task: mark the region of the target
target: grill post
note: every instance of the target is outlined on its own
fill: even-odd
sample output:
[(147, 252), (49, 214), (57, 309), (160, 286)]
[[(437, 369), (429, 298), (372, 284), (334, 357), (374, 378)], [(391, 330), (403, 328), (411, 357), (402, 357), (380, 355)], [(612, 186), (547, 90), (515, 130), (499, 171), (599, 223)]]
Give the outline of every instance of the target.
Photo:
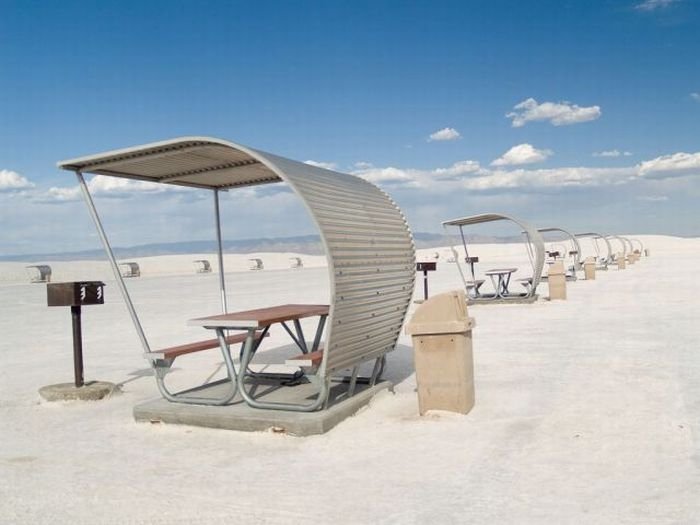
[(71, 306), (72, 325), (73, 337), (73, 350), (74, 372), (74, 381), (77, 388), (84, 386), (83, 362), (82, 347), (81, 313), (81, 306)]
[(423, 272), (424, 279), (423, 286), (424, 296), (424, 300), (428, 300), (428, 272), (436, 270), (436, 262), (416, 262), (416, 271)]

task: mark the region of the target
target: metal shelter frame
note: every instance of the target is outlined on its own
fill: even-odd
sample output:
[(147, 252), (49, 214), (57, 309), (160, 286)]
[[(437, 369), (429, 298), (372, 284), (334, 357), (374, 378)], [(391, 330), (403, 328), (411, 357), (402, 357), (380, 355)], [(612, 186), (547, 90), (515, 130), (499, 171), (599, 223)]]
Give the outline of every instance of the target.
[[(148, 341), (128, 291), (84, 177), (85, 173), (211, 190), (213, 196), (222, 312), (228, 312), (223, 257), (219, 193), (234, 188), (285, 181), (302, 202), (319, 231), (328, 264), (330, 284), (330, 302), (322, 361), (310, 379), (319, 387), (318, 397), (303, 406), (274, 403), (258, 407), (305, 411), (317, 410), (327, 403), (332, 374), (351, 368), (354, 376), (362, 363), (373, 360), (377, 371), (388, 353), (395, 348), (413, 294), (415, 278), (415, 248), (412, 235), (402, 212), (390, 197), (376, 186), (362, 178), (320, 168), (220, 139), (205, 137), (183, 137), (58, 162), (59, 168), (74, 172), (91, 216), (94, 222), (147, 359), (155, 367)], [(221, 343), (225, 361), (229, 348)], [(159, 382), (161, 393), (167, 398)]]
[[(607, 269), (608, 265), (612, 263), (613, 259), (613, 255), (612, 246), (608, 238), (604, 234), (593, 232), (589, 232), (585, 233), (578, 233), (573, 235), (578, 238), (593, 238), (594, 246), (596, 250), (596, 256), (601, 264), (601, 267), (598, 269)], [(599, 239), (603, 240), (606, 246), (607, 254), (605, 257), (601, 257), (599, 251), (597, 242)]]
[(131, 278), (140, 277), (141, 273), (140, 267), (138, 263), (134, 262), (119, 262), (118, 264), (121, 268), (120, 272), (123, 277)]
[(262, 259), (260, 258), (250, 258), (248, 259), (249, 265), (249, 269), (252, 270), (260, 270), (264, 269), (264, 263)]
[(642, 242), (639, 239), (635, 238), (631, 238), (630, 241), (632, 243), (638, 243), (639, 247), (639, 254), (642, 255), (644, 254), (644, 246)]
[(199, 259), (193, 261), (195, 268), (195, 272), (200, 274), (205, 273), (211, 273), (212, 269), (209, 260), (205, 259)]
[[(43, 283), (51, 281), (52, 273), (52, 268), (48, 265), (30, 265), (25, 267), (25, 268), (29, 274), (30, 282), (35, 283)], [(30, 269), (33, 270), (30, 273)]]
[[(541, 280), (545, 257), (544, 239), (538, 230), (525, 221), (508, 215), (492, 213), (488, 213), (454, 219), (442, 222), (443, 227), (446, 231), (451, 225), (459, 228), (462, 245), (464, 246), (466, 259), (470, 259), (467, 244), (463, 229), (464, 226), (504, 220), (513, 221), (522, 228), (528, 255), (532, 268), (532, 277), (519, 280), (527, 285), (525, 293), (511, 294), (502, 299), (509, 300), (537, 299), (536, 290)], [(466, 279), (456, 250), (452, 247), (456, 263), (465, 288), (469, 291), (470, 280)], [(472, 284), (475, 280), (473, 265), (471, 265)], [(482, 301), (471, 296), (471, 302), (482, 302)], [(483, 302), (491, 300), (485, 299)]]
[(575, 277), (575, 272), (582, 270), (581, 252), (581, 248), (577, 238), (574, 234), (562, 228), (554, 227), (550, 227), (548, 228), (539, 228), (537, 231), (541, 233), (560, 232), (569, 237), (574, 249), (569, 252), (569, 256), (573, 255), (573, 266), (572, 270)]
[(626, 259), (628, 252), (628, 247), (632, 245), (631, 244), (629, 240), (622, 236), (618, 235), (610, 235), (606, 238), (610, 239), (614, 239), (618, 241), (622, 246), (623, 250), (622, 253), (622, 257)]

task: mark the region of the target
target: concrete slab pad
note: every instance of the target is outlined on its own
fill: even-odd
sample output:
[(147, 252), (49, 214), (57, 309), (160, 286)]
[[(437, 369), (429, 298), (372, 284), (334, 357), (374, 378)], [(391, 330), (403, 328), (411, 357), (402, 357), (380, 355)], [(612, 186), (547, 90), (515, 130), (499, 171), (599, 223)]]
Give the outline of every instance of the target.
[(90, 401), (100, 400), (118, 391), (117, 386), (113, 383), (98, 381), (86, 382), (82, 387), (76, 387), (74, 383), (64, 383), (44, 386), (39, 389), (39, 393), (45, 400), (50, 402), (61, 401), (71, 401), (75, 400)]
[[(171, 424), (180, 424), (251, 432), (271, 430), (297, 436), (305, 436), (325, 433), (366, 406), (377, 393), (383, 390), (393, 390), (393, 383), (386, 381), (382, 381), (373, 386), (358, 384), (355, 393), (351, 398), (347, 396), (348, 383), (342, 382), (334, 383), (331, 388), (329, 405), (327, 409), (314, 412), (295, 412), (280, 410), (255, 409), (249, 406), (238, 397), (231, 404), (223, 406), (213, 406), (173, 403), (161, 398), (135, 406), (133, 411), (135, 420), (141, 422), (159, 422)], [(294, 386), (284, 386), (271, 381), (266, 384), (260, 385), (254, 395), (257, 399), (272, 402), (310, 402), (315, 396), (316, 388), (307, 382)], [(224, 381), (194, 390), (198, 395), (216, 397), (226, 385)]]

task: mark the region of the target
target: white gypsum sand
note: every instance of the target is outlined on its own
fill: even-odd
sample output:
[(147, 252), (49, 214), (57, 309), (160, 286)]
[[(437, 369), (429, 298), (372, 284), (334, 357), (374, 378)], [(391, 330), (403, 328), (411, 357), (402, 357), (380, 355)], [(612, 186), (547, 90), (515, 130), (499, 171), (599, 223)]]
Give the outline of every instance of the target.
[[(106, 304), (82, 309), (86, 378), (121, 383), (123, 394), (98, 402), (44, 403), (37, 394), (39, 386), (72, 380), (72, 346), (69, 308), (47, 308), (45, 284), (29, 284), (21, 262), (0, 264), (0, 523), (393, 523), (691, 523), (700, 515), (700, 452), (697, 439), (700, 410), (699, 302), (698, 265), (700, 239), (638, 236), (653, 253), (624, 271), (599, 272), (596, 281), (568, 283), (568, 301), (470, 307), (470, 315), (478, 320), (474, 335), (476, 406), (468, 416), (440, 413), (418, 417), (410, 338), (402, 334), (397, 350), (389, 355), (386, 376), (397, 384), (395, 393), (381, 393), (369, 407), (326, 434), (303, 439), (271, 433), (241, 433), (182, 426), (135, 424), (131, 407), (159, 395), (125, 308), (106, 262), (53, 262), (54, 280), (99, 279), (106, 281)], [(138, 258), (143, 276), (127, 282), (153, 348), (205, 338), (202, 328), (185, 326), (188, 319), (220, 311), (215, 256), (195, 254), (184, 256)], [(288, 258), (297, 254), (227, 254), (229, 305), (232, 310), (290, 302), (315, 303), (328, 301), (328, 278), (324, 257), (303, 256), (304, 269), (288, 269)], [(220, 355), (214, 351), (179, 359), (170, 380), (184, 386), (222, 375)], [(480, 257), (479, 271), (508, 264), (520, 268), (517, 277), (527, 276), (528, 262), (523, 245), (472, 245), (469, 252)], [(456, 265), (446, 262), (449, 248), (419, 250), (419, 260), (439, 251), (438, 270), (429, 275), (431, 294), (460, 287)], [(192, 260), (209, 258), (215, 273), (195, 275)], [(284, 332), (276, 329), (267, 343), (270, 347), (288, 343)], [(247, 258), (263, 258), (264, 271), (247, 271)], [(416, 280), (416, 297), (422, 297), (422, 278)], [(20, 279), (1, 277), (20, 269)], [(548, 295), (544, 282), (539, 295)]]

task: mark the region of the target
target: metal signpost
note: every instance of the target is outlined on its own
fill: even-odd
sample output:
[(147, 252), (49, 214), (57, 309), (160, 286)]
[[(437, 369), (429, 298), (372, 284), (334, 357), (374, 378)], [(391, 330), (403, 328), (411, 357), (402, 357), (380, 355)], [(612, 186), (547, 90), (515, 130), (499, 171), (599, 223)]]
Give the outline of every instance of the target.
[(436, 262), (416, 262), (416, 271), (421, 272), (422, 270), (424, 277), (424, 299), (427, 300), (428, 298), (428, 271), (436, 271)]

